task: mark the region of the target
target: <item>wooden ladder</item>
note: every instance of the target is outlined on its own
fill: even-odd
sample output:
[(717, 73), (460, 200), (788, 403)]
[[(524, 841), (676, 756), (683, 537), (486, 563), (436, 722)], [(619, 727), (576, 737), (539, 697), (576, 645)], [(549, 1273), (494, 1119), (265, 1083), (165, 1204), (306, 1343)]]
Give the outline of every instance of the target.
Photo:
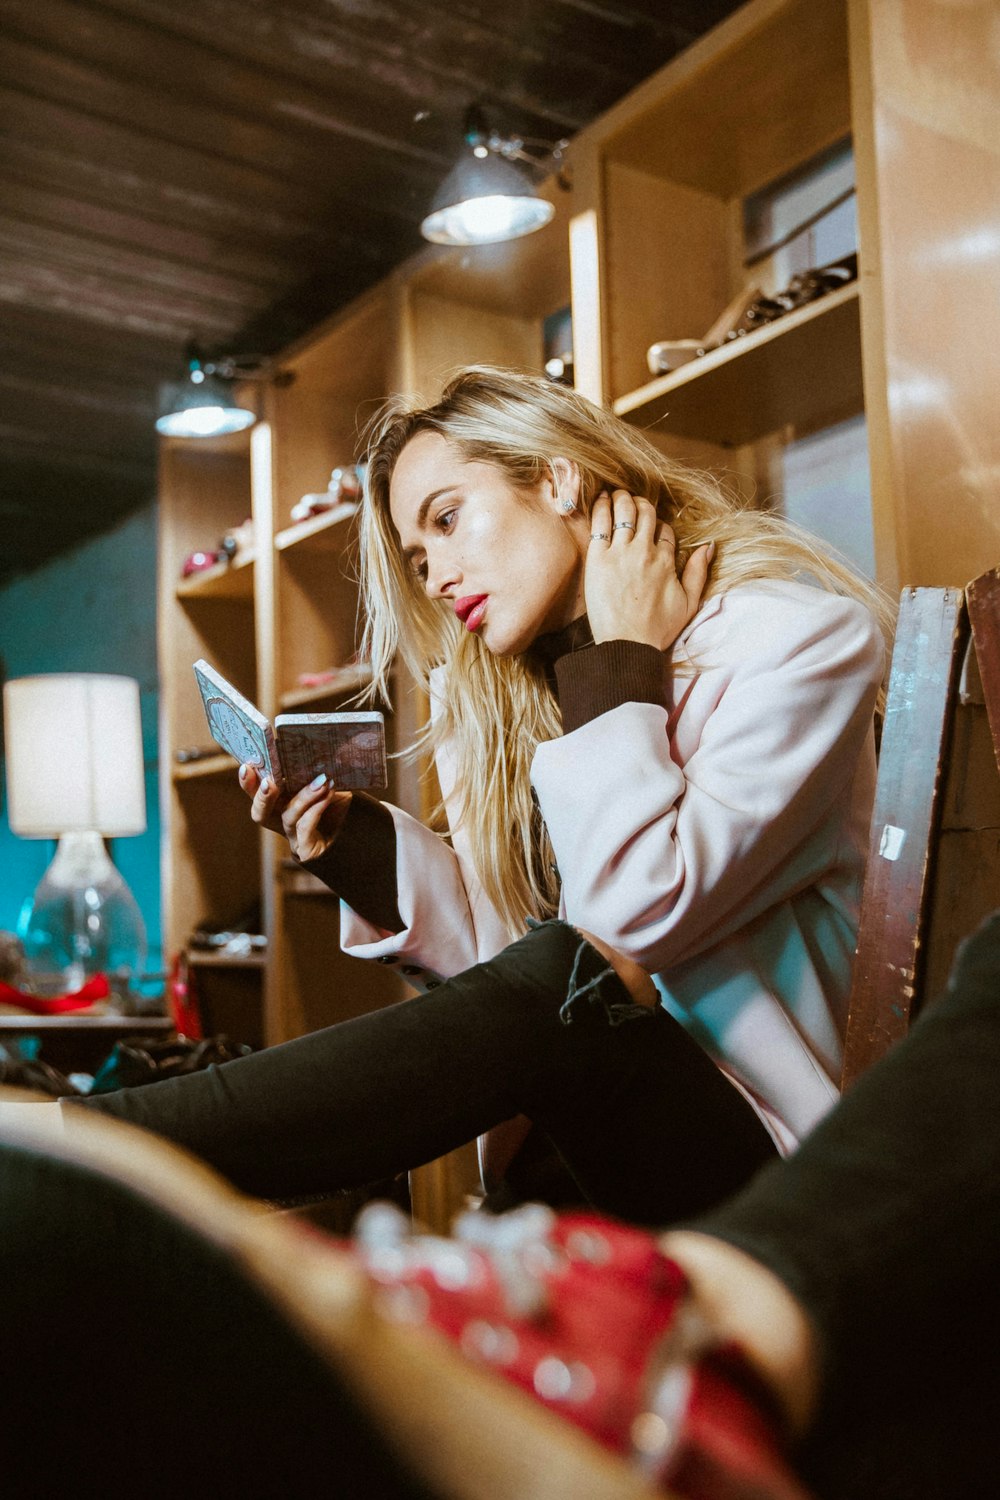
[(902, 593), (891, 667), (847, 1029), (842, 1083), (845, 1088), (904, 1035), (923, 1002), (943, 989), (956, 946), (1000, 900), (1000, 569), (979, 576), (966, 588), (915, 588)]

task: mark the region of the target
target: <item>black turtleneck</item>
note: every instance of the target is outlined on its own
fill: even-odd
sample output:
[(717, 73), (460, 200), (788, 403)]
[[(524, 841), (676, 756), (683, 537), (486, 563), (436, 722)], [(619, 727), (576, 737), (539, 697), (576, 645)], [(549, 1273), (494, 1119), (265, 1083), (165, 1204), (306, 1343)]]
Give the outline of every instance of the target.
[(595, 645), (587, 617), (581, 616), (562, 630), (540, 637), (531, 649), (545, 665), (560, 707), (564, 734), (568, 734), (595, 718), (627, 702), (664, 704), (666, 696), (666, 657), (655, 647), (630, 640), (613, 640)]
[[(666, 659), (655, 647), (632, 641), (617, 640), (595, 644), (586, 616), (581, 616), (559, 631), (540, 636), (530, 649), (544, 667), (561, 711), (564, 735), (626, 702), (664, 704)], [(339, 836), (327, 852), (315, 860), (303, 863), (303, 868), (316, 875), (362, 917), (388, 933), (401, 931), (403, 924), (398, 908), (395, 831), (391, 815), (377, 800), (360, 792), (354, 794)]]

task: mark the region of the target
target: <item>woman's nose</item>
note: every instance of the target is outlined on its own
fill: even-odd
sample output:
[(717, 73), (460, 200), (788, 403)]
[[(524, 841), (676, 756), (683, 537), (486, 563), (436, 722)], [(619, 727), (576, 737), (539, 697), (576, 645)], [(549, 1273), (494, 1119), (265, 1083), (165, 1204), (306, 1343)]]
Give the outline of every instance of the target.
[(433, 560), (428, 558), (426, 566), (426, 575), (425, 586), (428, 596), (433, 599), (449, 597), (457, 586), (460, 574), (454, 566), (449, 566), (445, 560)]

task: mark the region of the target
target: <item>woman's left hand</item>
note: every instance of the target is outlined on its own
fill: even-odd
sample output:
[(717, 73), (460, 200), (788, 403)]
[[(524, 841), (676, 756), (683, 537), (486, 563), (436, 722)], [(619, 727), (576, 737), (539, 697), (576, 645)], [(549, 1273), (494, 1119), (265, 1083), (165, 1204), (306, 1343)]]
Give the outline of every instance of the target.
[(674, 641), (699, 608), (715, 546), (710, 542), (693, 550), (679, 576), (677, 570), (674, 532), (668, 524), (659, 520), (652, 502), (619, 489), (610, 498), (605, 491), (597, 498), (591, 516), (591, 539), (586, 556), (584, 580), (586, 609), (595, 642), (623, 639), (649, 644), (664, 652)]

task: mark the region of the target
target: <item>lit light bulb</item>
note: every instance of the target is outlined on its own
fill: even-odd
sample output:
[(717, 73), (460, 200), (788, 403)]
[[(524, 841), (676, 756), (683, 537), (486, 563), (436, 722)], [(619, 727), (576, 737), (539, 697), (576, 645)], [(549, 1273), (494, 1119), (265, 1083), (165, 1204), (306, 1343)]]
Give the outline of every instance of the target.
[(209, 437), (240, 431), (253, 424), (255, 417), (253, 412), (241, 408), (217, 406), (203, 406), (190, 408), (161, 417), (156, 424), (158, 430), (168, 436), (183, 437)]
[(507, 240), (535, 231), (549, 222), (554, 215), (554, 206), (547, 201), (536, 197), (517, 197), (499, 194), (473, 198), (452, 205), (429, 216), (421, 227), (425, 237), (433, 241), (454, 244), (483, 244)]

